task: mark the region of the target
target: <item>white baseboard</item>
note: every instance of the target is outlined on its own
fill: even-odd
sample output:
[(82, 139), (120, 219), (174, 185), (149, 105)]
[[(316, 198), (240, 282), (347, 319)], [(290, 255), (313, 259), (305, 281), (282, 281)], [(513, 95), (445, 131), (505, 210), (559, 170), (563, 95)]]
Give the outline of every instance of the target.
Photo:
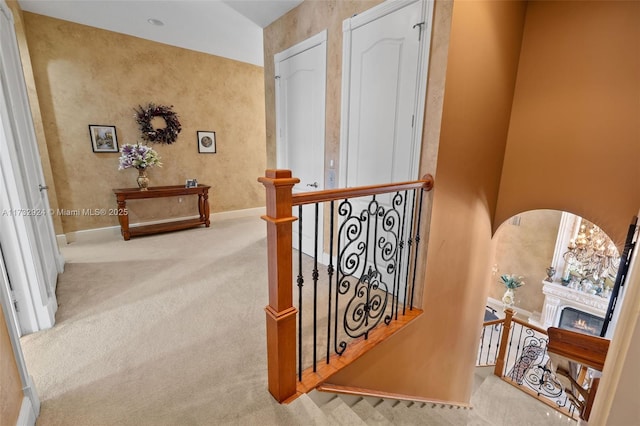
[(67, 238), (65, 234), (58, 234), (57, 236), (56, 234), (56, 239), (58, 246), (63, 246), (67, 244), (68, 244)]
[[(56, 236), (58, 245), (63, 246), (72, 242), (103, 241), (112, 240), (121, 238), (120, 226), (106, 227), (77, 231), (59, 235)], [(246, 209), (214, 213), (210, 214), (210, 221), (214, 222), (226, 220), (234, 218), (248, 217), (252, 216), (259, 217), (265, 214), (265, 207), (260, 207)], [(175, 221), (198, 218), (200, 216), (194, 216), (182, 217), (151, 221), (132, 224), (129, 226), (133, 228), (137, 226), (150, 225)]]
[[(531, 312), (516, 306), (511, 307), (517, 314), (520, 319), (527, 320), (534, 316)], [(487, 305), (495, 309), (499, 312), (503, 312), (503, 305), (502, 301), (500, 301), (491, 297), (487, 297)]]
[(214, 213), (210, 215), (210, 220), (213, 221), (224, 220), (234, 218), (247, 217), (251, 216), (260, 217), (266, 214), (266, 207), (256, 207), (258, 208), (253, 208), (238, 210), (229, 211)]
[(35, 425), (36, 421), (36, 414), (34, 409), (31, 403), (30, 399), (26, 397), (23, 397), (21, 406), (18, 418), (15, 426), (31, 426)]

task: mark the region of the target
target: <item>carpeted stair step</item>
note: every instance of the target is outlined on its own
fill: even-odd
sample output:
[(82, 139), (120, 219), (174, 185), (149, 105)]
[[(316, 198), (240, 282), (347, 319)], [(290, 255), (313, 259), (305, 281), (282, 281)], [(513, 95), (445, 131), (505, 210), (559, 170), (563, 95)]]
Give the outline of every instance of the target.
[(308, 425), (323, 426), (331, 426), (335, 425), (334, 421), (328, 417), (318, 405), (307, 394), (303, 394), (286, 406), (291, 410), (293, 415), (296, 419), (296, 423)]
[[(367, 425), (372, 426), (388, 426), (392, 424), (384, 415), (375, 409), (373, 404), (366, 398), (361, 398), (357, 403), (351, 406), (351, 408)], [(373, 403), (378, 402), (382, 402), (382, 400), (378, 399)]]
[(326, 414), (330, 421), (333, 421), (333, 425), (352, 426), (368, 426), (340, 397), (336, 396), (331, 400), (319, 408)]
[[(475, 417), (474, 411), (472, 409), (444, 404), (428, 404), (425, 405), (424, 409), (436, 415), (448, 424), (455, 425), (460, 425), (477, 424), (475, 423), (469, 423), (471, 419)], [(481, 422), (479, 424), (487, 424)]]
[(445, 422), (436, 415), (434, 415), (428, 411), (420, 409), (419, 406), (414, 404), (412, 407), (408, 407), (404, 401), (385, 400), (374, 407), (375, 409), (382, 414), (394, 425), (400, 426), (423, 425), (444, 426), (448, 426), (451, 424)]

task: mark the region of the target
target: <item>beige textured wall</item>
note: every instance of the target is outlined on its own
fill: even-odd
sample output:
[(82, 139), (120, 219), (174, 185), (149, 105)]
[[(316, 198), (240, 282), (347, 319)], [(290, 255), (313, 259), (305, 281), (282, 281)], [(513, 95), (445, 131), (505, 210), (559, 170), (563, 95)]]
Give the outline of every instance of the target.
[(494, 227), (521, 211), (543, 208), (572, 212), (600, 226), (621, 248), (631, 219), (638, 211), (640, 201), (640, 83), (640, 1), (534, 1), (529, 4), (508, 142)]
[[(199, 182), (211, 185), (210, 201), (212, 213), (264, 206), (264, 193), (256, 179), (265, 169), (265, 129), (263, 68), (252, 65), (25, 12), (24, 21), (60, 209), (84, 209), (115, 208), (115, 200), (111, 189), (135, 186), (136, 170), (117, 171), (119, 154), (92, 153), (88, 130), (88, 124), (116, 125), (119, 144), (137, 142), (140, 132), (134, 118), (134, 107), (151, 103), (173, 106), (181, 121), (182, 130), (176, 143), (169, 145), (154, 144), (165, 165), (149, 170), (151, 186), (184, 184), (186, 178), (197, 178)], [(192, 196), (179, 203), (177, 198), (130, 202), (131, 222), (192, 215), (196, 213), (196, 197)], [(61, 216), (64, 232), (118, 225), (116, 216)], [(216, 131), (218, 154), (198, 154), (196, 142), (197, 130)]]
[[(515, 225), (508, 221), (502, 224), (495, 234), (496, 245), (493, 262), (496, 272), (491, 278), (489, 285), (489, 295), (495, 299), (500, 300), (506, 288), (500, 283), (500, 276), (504, 274), (522, 275), (526, 284), (515, 291), (516, 301), (515, 305), (531, 312), (541, 312), (544, 303), (543, 286), (542, 280), (546, 279), (546, 268), (551, 265), (562, 212), (551, 210), (535, 210), (519, 214), (520, 221), (519, 225)], [(557, 274), (558, 278), (561, 271)]]
[(6, 324), (4, 314), (0, 306), (0, 425), (15, 425), (20, 409), (23, 397), (22, 386)]

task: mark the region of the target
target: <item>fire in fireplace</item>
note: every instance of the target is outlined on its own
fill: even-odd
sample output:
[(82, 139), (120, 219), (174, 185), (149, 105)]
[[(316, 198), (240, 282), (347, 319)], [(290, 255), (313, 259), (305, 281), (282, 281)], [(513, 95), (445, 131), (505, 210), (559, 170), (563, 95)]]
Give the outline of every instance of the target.
[(569, 307), (565, 307), (562, 311), (559, 324), (559, 328), (565, 329), (595, 336), (599, 336), (604, 323), (604, 319), (589, 313), (585, 312)]

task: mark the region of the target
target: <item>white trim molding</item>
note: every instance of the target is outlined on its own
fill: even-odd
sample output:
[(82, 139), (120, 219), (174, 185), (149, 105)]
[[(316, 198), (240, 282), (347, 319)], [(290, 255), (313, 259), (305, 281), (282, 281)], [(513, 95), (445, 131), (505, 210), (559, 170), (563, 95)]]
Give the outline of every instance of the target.
[[(276, 67), (278, 63), (296, 55), (312, 48), (326, 42), (327, 38), (327, 30), (325, 29), (319, 33), (289, 48), (285, 50), (274, 55), (274, 64)], [(277, 68), (276, 70), (276, 75), (278, 75)]]
[(31, 403), (31, 400), (25, 396), (22, 401), (21, 407), (17, 421), (15, 426), (31, 426), (35, 425), (37, 416)]

